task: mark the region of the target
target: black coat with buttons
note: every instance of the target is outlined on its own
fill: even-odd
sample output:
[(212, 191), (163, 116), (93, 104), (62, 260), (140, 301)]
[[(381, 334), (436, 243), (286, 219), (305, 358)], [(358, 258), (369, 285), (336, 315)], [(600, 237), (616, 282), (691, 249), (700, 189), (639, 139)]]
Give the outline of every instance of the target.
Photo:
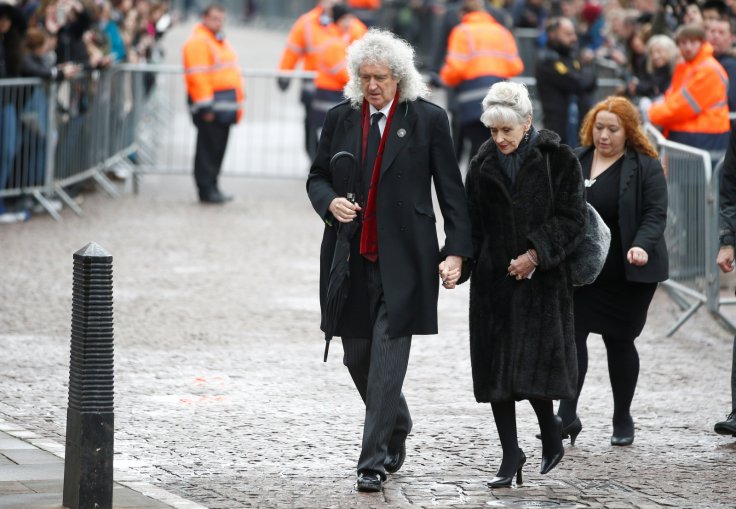
[[(455, 158), (447, 115), (442, 108), (422, 99), (412, 101), (401, 101), (396, 107), (384, 151), (377, 200), (378, 245), (381, 274), (391, 337), (437, 333), (437, 303), (439, 287), (438, 266), (441, 260), (432, 195), (433, 181), (444, 223), (445, 239), (443, 255), (472, 256), (472, 245), (467, 205), (460, 171)], [(325, 221), (320, 260), (320, 302), (324, 311), (328, 279), (334, 251), (338, 223), (328, 209), (333, 199), (346, 194), (346, 179), (343, 172), (334, 179), (329, 167), (330, 158), (339, 151), (351, 152), (361, 162), (361, 112), (345, 101), (329, 110), (322, 132), (317, 155), (312, 165), (307, 182), (307, 192), (315, 211)], [(360, 228), (352, 239), (350, 265), (350, 291), (335, 336), (357, 338), (371, 338), (372, 325), (363, 258), (359, 254)]]

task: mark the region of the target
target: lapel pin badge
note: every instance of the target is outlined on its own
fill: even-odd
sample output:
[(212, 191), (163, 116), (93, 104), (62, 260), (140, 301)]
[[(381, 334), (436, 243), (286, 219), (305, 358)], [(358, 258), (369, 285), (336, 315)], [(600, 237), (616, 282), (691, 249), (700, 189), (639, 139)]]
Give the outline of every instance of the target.
[(402, 128), (403, 129), (399, 129), (397, 132), (398, 137), (403, 138), (406, 134), (406, 130)]

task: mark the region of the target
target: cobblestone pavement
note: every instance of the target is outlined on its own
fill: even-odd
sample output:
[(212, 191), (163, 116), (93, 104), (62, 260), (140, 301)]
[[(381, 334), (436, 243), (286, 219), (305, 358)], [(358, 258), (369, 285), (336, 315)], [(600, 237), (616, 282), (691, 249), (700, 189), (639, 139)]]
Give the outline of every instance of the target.
[(633, 447), (610, 447), (612, 403), (602, 340), (590, 337), (590, 368), (581, 403), (582, 432), (559, 466), (547, 476), (537, 474), (541, 451), (533, 412), (526, 402), (517, 404), (520, 443), (528, 458), (523, 487), (491, 492), (485, 485), (500, 464), (500, 449), (489, 406), (475, 403), (472, 392), (467, 333), (467, 287), (440, 292), (440, 335), (415, 338), (404, 390), (415, 421), (404, 468), (389, 479), (382, 494), (357, 494), (354, 487), (363, 409), (340, 358), (342, 349), (336, 340), (327, 363), (322, 363), (323, 339), (318, 329), (317, 272), (321, 227), (306, 198), (303, 181), (228, 179), (221, 186), (238, 198), (225, 207), (204, 207), (196, 203), (191, 177), (146, 176), (139, 194), (113, 200), (101, 192), (85, 195), (83, 218), (66, 211), (60, 224), (45, 216), (0, 228), (0, 252), (4, 271), (0, 281), (0, 418), (63, 444), (69, 364), (72, 253), (93, 240), (114, 255), (116, 398), (116, 478), (149, 483), (210, 508), (271, 507), (684, 507), (735, 507), (736, 440), (713, 434), (712, 425), (728, 412), (731, 338), (701, 310), (671, 338), (663, 336), (678, 311), (662, 291), (655, 298), (647, 326), (638, 341), (642, 374), (632, 410), (638, 432)]

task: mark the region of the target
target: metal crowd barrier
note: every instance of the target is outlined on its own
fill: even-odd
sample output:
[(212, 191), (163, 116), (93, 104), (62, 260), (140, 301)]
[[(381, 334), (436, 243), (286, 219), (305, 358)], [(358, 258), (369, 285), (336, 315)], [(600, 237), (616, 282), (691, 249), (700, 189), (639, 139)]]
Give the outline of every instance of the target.
[(668, 214), (665, 235), (668, 248), (670, 278), (662, 284), (670, 296), (681, 309), (682, 313), (668, 331), (666, 336), (672, 336), (704, 303), (709, 311), (720, 318), (727, 327), (736, 330), (736, 325), (719, 311), (721, 304), (736, 304), (736, 298), (732, 302), (720, 299), (720, 276), (716, 261), (718, 246), (718, 211), (719, 173), (713, 171), (713, 161), (709, 152), (686, 145), (666, 140), (654, 126), (647, 124), (646, 131), (657, 147), (668, 182)]
[[(314, 73), (298, 72), (284, 72), (273, 70), (245, 69), (243, 73), (245, 84), (245, 112), (240, 122), (231, 128), (221, 175), (231, 176), (305, 178), (310, 164), (305, 148), (304, 110), (300, 100), (302, 80), (313, 77)], [(176, 65), (123, 65), (120, 69), (131, 74), (133, 83), (147, 75), (154, 84), (146, 94), (137, 94), (133, 99), (136, 105), (132, 110), (140, 112), (136, 131), (137, 163), (134, 167), (138, 173), (187, 174), (192, 172), (196, 143), (196, 130), (188, 110), (183, 69)], [(283, 93), (277, 86), (278, 77), (292, 78), (289, 89)]]

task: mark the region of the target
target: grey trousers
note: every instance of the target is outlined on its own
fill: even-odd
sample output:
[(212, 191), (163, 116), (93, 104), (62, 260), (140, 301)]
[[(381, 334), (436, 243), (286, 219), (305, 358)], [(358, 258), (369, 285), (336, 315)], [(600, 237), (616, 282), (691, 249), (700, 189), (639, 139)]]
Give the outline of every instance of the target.
[(405, 399), (402, 393), (402, 387), (408, 364), (411, 342), (411, 336), (389, 338), (388, 319), (378, 263), (365, 261), (373, 321), (372, 338), (342, 338), (344, 353), (343, 361), (349, 372), (366, 406), (361, 455), (357, 467), (358, 474), (371, 472), (380, 474), (385, 479), (384, 461), (388, 451), (394, 451), (400, 447), (411, 430), (412, 424), (411, 416)]

